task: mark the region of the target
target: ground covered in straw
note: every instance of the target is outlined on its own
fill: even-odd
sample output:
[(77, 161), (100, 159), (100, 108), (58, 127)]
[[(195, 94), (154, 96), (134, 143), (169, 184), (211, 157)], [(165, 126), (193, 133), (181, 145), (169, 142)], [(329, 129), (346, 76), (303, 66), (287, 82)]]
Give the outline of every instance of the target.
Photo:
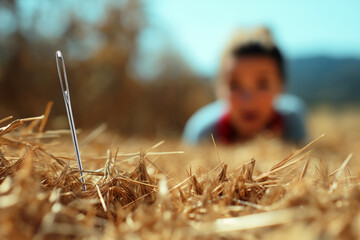
[(305, 147), (296, 149), (281, 142), (260, 137), (250, 143), (229, 147), (213, 144), (191, 147), (182, 145), (179, 141), (156, 142), (118, 137), (102, 131), (102, 127), (88, 133), (79, 133), (80, 144), (87, 190), (83, 192), (69, 130), (44, 131), (48, 114), (39, 117), (15, 120), (8, 118), (0, 120), (0, 239), (176, 239), (360, 239), (360, 179), (359, 148), (360, 140), (358, 122), (360, 115), (328, 116), (319, 115), (310, 120), (311, 139)]

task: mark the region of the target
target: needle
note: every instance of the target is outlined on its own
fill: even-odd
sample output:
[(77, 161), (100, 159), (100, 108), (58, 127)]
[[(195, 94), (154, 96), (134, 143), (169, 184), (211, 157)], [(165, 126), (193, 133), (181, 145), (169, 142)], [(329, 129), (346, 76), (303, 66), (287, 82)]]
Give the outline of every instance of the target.
[(72, 138), (75, 150), (78, 166), (78, 167), (80, 171), (81, 182), (83, 183), (83, 190), (86, 191), (85, 178), (84, 180), (83, 173), (83, 169), (80, 154), (77, 137), (76, 134), (76, 130), (73, 118), (72, 108), (71, 107), (70, 96), (67, 77), (65, 66), (64, 59), (61, 52), (57, 50), (56, 55), (56, 61), (62, 92), (67, 112), (68, 119), (72, 135)]

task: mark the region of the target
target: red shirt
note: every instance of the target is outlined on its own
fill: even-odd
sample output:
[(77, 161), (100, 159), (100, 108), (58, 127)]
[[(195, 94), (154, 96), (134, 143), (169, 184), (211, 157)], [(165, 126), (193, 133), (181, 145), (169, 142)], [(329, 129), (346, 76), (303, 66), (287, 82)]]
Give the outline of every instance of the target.
[[(233, 126), (231, 123), (230, 116), (230, 112), (228, 112), (222, 116), (216, 126), (217, 136), (219, 141), (226, 144), (230, 144), (235, 142), (241, 137), (238, 132)], [(275, 112), (274, 116), (267, 126), (266, 125), (266, 129), (269, 129), (271, 132), (282, 135), (282, 134), (284, 130), (284, 119), (279, 113)]]

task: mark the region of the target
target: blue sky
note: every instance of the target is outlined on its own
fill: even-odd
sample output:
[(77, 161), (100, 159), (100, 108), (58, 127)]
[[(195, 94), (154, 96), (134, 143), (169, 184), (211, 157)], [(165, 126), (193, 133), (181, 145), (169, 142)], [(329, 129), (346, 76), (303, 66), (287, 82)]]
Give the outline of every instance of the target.
[[(278, 44), (288, 58), (294, 58), (311, 56), (354, 57), (360, 58), (360, 0), (311, 0), (293, 1), (285, 0), (147, 0), (143, 0), (149, 25), (143, 33), (139, 42), (145, 55), (150, 57), (141, 59), (140, 68), (146, 73), (162, 68), (154, 62), (154, 56), (162, 51), (168, 51), (176, 49), (194, 70), (203, 75), (211, 76), (215, 75), (222, 50), (233, 30), (238, 27), (252, 27), (260, 25), (265, 25), (271, 28)], [(28, 31), (29, 20), (38, 10), (42, 12), (41, 17), (36, 18), (36, 33), (50, 38), (61, 37), (69, 22), (70, 18), (63, 15), (73, 11), (77, 17), (86, 23), (96, 23), (104, 17), (108, 2), (115, 5), (122, 4), (115, 0), (79, 0), (75, 2), (71, 0), (54, 1), (46, 0), (18, 0), (18, 6), (22, 22), (21, 27), (23, 31)], [(1, 8), (0, 11), (0, 31), (2, 35), (10, 33), (16, 29), (15, 18)], [(95, 34), (88, 35), (86, 44), (91, 48), (102, 40)]]
[(163, 46), (160, 32), (166, 35), (172, 43), (198, 72), (207, 75), (213, 75), (216, 71), (220, 54), (224, 45), (235, 27), (251, 27), (259, 25), (266, 25), (270, 27), (279, 45), (288, 58), (293, 58), (318, 55), (323, 55), (337, 57), (360, 57), (360, 0), (339, 1), (329, 0), (325, 1), (321, 0), (286, 1), (276, 0), (241, 1), (237, 0), (197, 0), (152, 0), (146, 3), (151, 27), (144, 33), (142, 42), (146, 42), (146, 48), (154, 48)]

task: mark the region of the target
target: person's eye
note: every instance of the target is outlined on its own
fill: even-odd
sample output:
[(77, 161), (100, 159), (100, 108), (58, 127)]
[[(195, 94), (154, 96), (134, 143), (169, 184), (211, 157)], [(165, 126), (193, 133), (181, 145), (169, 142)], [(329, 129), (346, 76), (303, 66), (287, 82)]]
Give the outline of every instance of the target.
[(257, 89), (262, 91), (266, 91), (270, 89), (270, 87), (269, 80), (266, 78), (259, 78), (257, 82)]
[(240, 90), (240, 87), (238, 83), (236, 82), (238, 81), (232, 80), (230, 82), (230, 91), (235, 92)]

